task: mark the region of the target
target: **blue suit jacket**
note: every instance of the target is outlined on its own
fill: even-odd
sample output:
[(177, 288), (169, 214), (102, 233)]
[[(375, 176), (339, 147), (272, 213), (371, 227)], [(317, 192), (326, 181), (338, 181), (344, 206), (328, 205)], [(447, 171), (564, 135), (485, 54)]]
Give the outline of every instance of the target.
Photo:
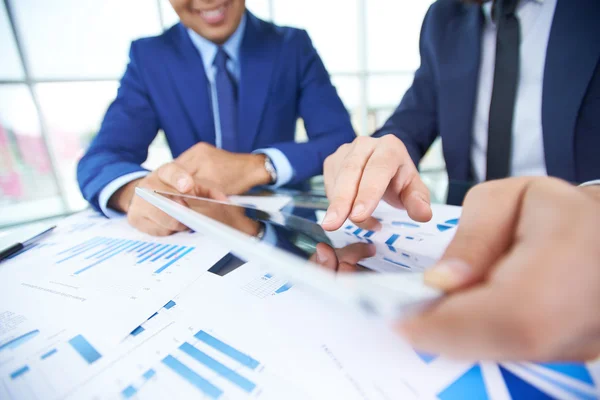
[[(277, 148), (287, 157), (296, 172), (290, 184), (298, 183), (321, 173), (324, 159), (342, 144), (353, 140), (355, 136), (348, 113), (332, 85), (328, 74), (307, 33), (298, 29), (279, 27), (261, 20), (249, 13), (240, 52), (241, 73), (239, 87), (239, 152), (248, 153), (261, 148)], [(130, 62), (124, 75), (116, 98), (109, 108), (98, 134), (78, 166), (78, 181), (84, 197), (97, 209), (100, 191), (114, 179), (129, 173), (143, 170), (140, 165), (147, 157), (148, 148), (160, 128), (164, 131), (174, 158), (198, 142), (216, 143), (209, 85), (200, 55), (188, 35), (184, 26), (177, 24), (160, 36), (137, 40), (131, 44)], [(303, 119), (310, 139), (307, 143), (294, 143), (296, 124), (299, 117)]]
[[(472, 181), (470, 155), (480, 59), (480, 47), (484, 17), (479, 6), (465, 4), (457, 0), (439, 0), (430, 7), (423, 24), (420, 42), (421, 65), (415, 75), (412, 87), (407, 91), (395, 113), (374, 136), (393, 133), (404, 142), (416, 165), (439, 134), (442, 138), (443, 150), (450, 181)], [(548, 175), (574, 182), (581, 182), (600, 178), (600, 0), (558, 0), (550, 35), (544, 75), (542, 109), (543, 140)]]

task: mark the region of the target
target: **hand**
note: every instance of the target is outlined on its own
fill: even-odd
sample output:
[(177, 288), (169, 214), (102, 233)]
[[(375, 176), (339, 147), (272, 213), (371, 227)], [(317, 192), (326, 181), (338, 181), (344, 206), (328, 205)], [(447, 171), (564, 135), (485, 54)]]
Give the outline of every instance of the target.
[(439, 263), (425, 274), (426, 283), (448, 291), (449, 295), (424, 313), (401, 324), (400, 329), (414, 346), (430, 353), (472, 359), (549, 361), (554, 360), (583, 360), (595, 358), (600, 352), (600, 320), (598, 309), (600, 302), (600, 199), (591, 196), (587, 189), (575, 187), (553, 178), (514, 178), (478, 185), (467, 194), (457, 234)]
[(364, 270), (364, 268), (357, 265), (362, 259), (373, 257), (376, 252), (375, 245), (366, 243), (353, 243), (343, 248), (335, 249), (324, 243), (319, 243), (316, 247), (316, 253), (309, 259), (326, 269), (337, 272), (355, 272)]
[(387, 135), (381, 138), (359, 137), (353, 143), (343, 145), (324, 161), (324, 177), (327, 197), (331, 202), (322, 225), (325, 230), (337, 230), (349, 216), (353, 222), (362, 222), (371, 215), (382, 198), (392, 206), (406, 209), (412, 219), (423, 222), (429, 221), (432, 216), (429, 191), (422, 181), (414, 164), (403, 143), (393, 135)]
[(195, 178), (204, 182), (212, 182), (214, 186), (227, 195), (240, 194), (244, 193), (256, 186), (270, 184), (271, 177), (264, 167), (266, 155), (262, 154), (247, 154), (233, 153), (219, 149), (207, 143), (198, 143), (179, 156), (174, 162)]
[[(143, 178), (129, 183), (116, 192), (109, 201), (109, 207), (127, 213), (128, 222), (140, 231), (156, 236), (165, 236), (188, 229), (187, 227), (135, 194), (135, 188), (139, 187), (171, 192), (212, 198), (227, 201), (227, 197), (218, 190), (213, 188), (210, 183), (204, 183), (195, 179), (185, 170), (176, 164), (172, 162), (162, 166), (155, 171)], [(183, 200), (178, 201), (183, 204)]]

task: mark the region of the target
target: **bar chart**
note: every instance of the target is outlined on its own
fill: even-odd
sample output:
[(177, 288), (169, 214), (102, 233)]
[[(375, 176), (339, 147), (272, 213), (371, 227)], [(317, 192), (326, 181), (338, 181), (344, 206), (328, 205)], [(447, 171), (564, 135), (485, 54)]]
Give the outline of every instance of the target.
[(199, 330), (166, 356), (162, 358), (159, 364), (148, 369), (137, 379), (122, 389), (120, 393), (122, 398), (127, 399), (143, 394), (143, 390), (160, 390), (156, 386), (185, 388), (191, 389), (190, 395), (196, 391), (196, 396), (201, 395), (211, 399), (218, 399), (224, 396), (231, 397), (242, 395), (249, 395), (258, 391), (259, 385), (254, 381), (259, 378), (262, 371), (261, 363), (253, 357), (218, 338), (213, 334), (203, 330)]
[(76, 261), (80, 268), (75, 269), (71, 274), (80, 275), (116, 257), (128, 257), (136, 265), (144, 264), (157, 266), (153, 270), (153, 274), (160, 274), (196, 249), (192, 246), (186, 246), (121, 238), (101, 237), (93, 237), (58, 253), (56, 263), (58, 265), (70, 261)]
[(6, 390), (10, 398), (19, 399), (36, 399), (53, 398), (68, 389), (72, 384), (85, 375), (92, 365), (101, 359), (102, 355), (84, 336), (79, 334), (64, 340), (43, 342), (41, 350), (32, 354), (21, 364), (14, 364), (5, 365), (3, 370), (10, 371), (4, 376), (0, 376), (0, 382)]
[(269, 296), (277, 295), (286, 292), (294, 286), (286, 280), (269, 273), (265, 273), (259, 277), (253, 279), (246, 284), (242, 286), (242, 290), (243, 290), (259, 298), (265, 298)]

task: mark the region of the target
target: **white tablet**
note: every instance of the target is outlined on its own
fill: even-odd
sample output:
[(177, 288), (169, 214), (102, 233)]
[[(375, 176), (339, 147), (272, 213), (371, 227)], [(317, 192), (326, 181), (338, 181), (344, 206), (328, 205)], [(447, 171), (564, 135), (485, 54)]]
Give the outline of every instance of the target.
[[(306, 209), (300, 209), (297, 215), (279, 211), (266, 211), (249, 205), (225, 203), (203, 198), (136, 188), (136, 194), (192, 229), (226, 244), (237, 257), (262, 263), (275, 273), (284, 276), (296, 285), (300, 284), (362, 311), (388, 319), (398, 319), (430, 304), (441, 296), (441, 292), (424, 285), (422, 270), (436, 260), (421, 254), (414, 254), (389, 239), (388, 234), (347, 224), (335, 232), (325, 232)], [(327, 255), (327, 262), (317, 262), (315, 254), (317, 247)]]

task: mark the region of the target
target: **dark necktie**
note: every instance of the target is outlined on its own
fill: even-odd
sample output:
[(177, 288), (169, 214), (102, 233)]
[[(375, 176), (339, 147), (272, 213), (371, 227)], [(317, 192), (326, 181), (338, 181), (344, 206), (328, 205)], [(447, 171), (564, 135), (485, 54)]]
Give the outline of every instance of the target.
[(218, 101), (219, 120), (221, 131), (222, 149), (232, 152), (237, 152), (238, 148), (237, 143), (238, 118), (237, 107), (237, 87), (236, 83), (226, 67), (228, 56), (226, 52), (220, 46), (213, 63), (216, 68), (215, 82)]
[(518, 0), (495, 0), (493, 14), (497, 24), (496, 54), (493, 87), (489, 116), (487, 159), (486, 180), (499, 179), (510, 176), (510, 172), (512, 140), (512, 130), (516, 95), (517, 91), (519, 71), (519, 58), (520, 28), (518, 19), (515, 13)]

